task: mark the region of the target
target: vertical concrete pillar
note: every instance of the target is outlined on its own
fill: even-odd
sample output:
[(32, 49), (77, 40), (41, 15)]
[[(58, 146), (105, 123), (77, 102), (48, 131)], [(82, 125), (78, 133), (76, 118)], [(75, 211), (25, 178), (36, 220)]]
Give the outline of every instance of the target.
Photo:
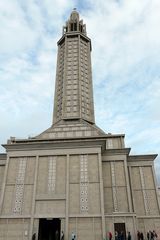
[(32, 202), (31, 213), (30, 226), (29, 235), (29, 239), (32, 239), (33, 229), (34, 219), (35, 207), (36, 201), (35, 203), (36, 193), (37, 184), (38, 172), (38, 164), (39, 156), (36, 156), (35, 165), (35, 173), (34, 178), (33, 193)]
[(65, 216), (66, 214), (65, 219), (65, 240), (68, 240), (69, 238), (68, 233), (69, 235), (68, 231), (69, 225), (69, 154), (67, 154), (67, 158), (66, 171), (66, 209)]
[(127, 156), (124, 161), (124, 165), (126, 180), (127, 192), (128, 204), (129, 208), (129, 212), (132, 212), (133, 211), (131, 197), (131, 192), (129, 182), (129, 176), (127, 164)]
[(102, 226), (102, 231), (103, 239), (105, 239), (105, 234), (106, 236), (105, 231), (105, 223), (104, 208), (104, 194), (103, 190), (104, 192), (103, 184), (102, 169), (102, 162), (101, 153), (98, 153), (99, 169), (100, 186), (100, 198), (101, 210)]

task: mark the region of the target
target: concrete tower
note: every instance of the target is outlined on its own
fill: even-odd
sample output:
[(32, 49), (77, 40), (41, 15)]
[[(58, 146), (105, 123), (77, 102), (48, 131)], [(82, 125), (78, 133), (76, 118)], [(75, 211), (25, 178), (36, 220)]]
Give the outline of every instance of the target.
[(95, 125), (94, 112), (93, 95), (92, 80), (91, 57), (91, 40), (87, 36), (86, 29), (86, 25), (82, 23), (84, 21), (79, 19), (79, 13), (74, 9), (71, 14), (69, 19), (64, 27), (63, 26), (62, 36), (58, 42), (57, 68), (56, 73), (55, 98), (54, 98), (53, 125), (49, 129), (37, 137), (40, 138), (52, 138), (56, 137), (61, 138), (80, 137), (93, 136), (104, 135), (105, 133)]
[(82, 119), (89, 122), (93, 124), (94, 122), (93, 94), (92, 89), (91, 61), (91, 55), (90, 57), (91, 47), (91, 40), (87, 37), (86, 32), (86, 28), (82, 20), (79, 19), (79, 15), (77, 11), (73, 10), (71, 14), (70, 19), (66, 22), (66, 26), (63, 29), (63, 34), (62, 38), (58, 42), (58, 55), (57, 62), (56, 85), (55, 92), (54, 111), (53, 124), (61, 120), (77, 120)]
[(63, 29), (63, 34), (58, 43), (58, 50), (56, 80), (53, 123), (51, 127), (36, 137), (25, 139), (10, 138), (3, 146), (6, 150), (6, 154), (0, 154), (0, 240), (60, 240), (60, 235), (63, 230), (65, 240), (70, 240), (74, 233), (77, 240), (101, 240), (106, 238), (106, 234), (111, 231), (114, 237), (115, 231), (123, 233), (125, 240), (127, 231), (131, 231), (132, 239), (136, 239), (137, 230), (142, 231), (146, 238), (147, 230), (155, 230), (160, 233), (160, 211), (157, 193), (153, 162), (157, 155), (130, 155), (130, 148), (125, 148), (124, 134), (106, 134), (94, 124), (94, 115), (90, 53), (91, 51), (91, 40), (87, 37), (86, 28), (77, 11), (73, 10)]

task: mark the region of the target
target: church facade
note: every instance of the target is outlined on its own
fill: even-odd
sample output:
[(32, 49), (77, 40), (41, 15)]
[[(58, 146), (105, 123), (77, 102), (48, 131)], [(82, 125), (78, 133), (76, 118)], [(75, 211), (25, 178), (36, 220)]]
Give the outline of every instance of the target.
[(115, 231), (124, 233), (125, 238), (127, 231), (131, 232), (132, 238), (136, 239), (137, 230), (142, 231), (146, 237), (147, 230), (154, 230), (160, 233), (160, 212), (154, 168), (154, 160), (157, 155), (130, 155), (130, 148), (125, 148), (125, 136), (121, 134), (107, 134), (96, 126), (94, 118), (94, 109), (92, 83), (91, 58), (91, 41), (86, 32), (86, 28), (77, 11), (73, 10), (63, 29), (63, 34), (58, 43), (58, 49), (53, 123), (51, 127), (36, 137), (25, 139), (10, 138), (3, 146), (6, 150), (6, 154), (0, 154), (0, 240), (29, 240), (33, 239), (42, 240), (59, 240), (63, 231), (65, 240), (71, 239), (73, 232), (78, 240), (103, 240), (109, 231), (114, 235)]

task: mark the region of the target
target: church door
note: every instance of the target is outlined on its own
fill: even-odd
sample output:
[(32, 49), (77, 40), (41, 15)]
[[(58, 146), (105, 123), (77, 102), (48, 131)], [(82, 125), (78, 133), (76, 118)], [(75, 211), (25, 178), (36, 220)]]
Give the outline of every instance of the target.
[(115, 233), (117, 230), (118, 234), (118, 239), (121, 239), (120, 235), (121, 236), (122, 233), (123, 235), (123, 239), (125, 240), (126, 238), (126, 232), (125, 223), (114, 223), (114, 227)]
[(40, 219), (39, 222), (39, 229), (38, 240), (60, 240), (60, 227), (61, 223), (60, 219)]

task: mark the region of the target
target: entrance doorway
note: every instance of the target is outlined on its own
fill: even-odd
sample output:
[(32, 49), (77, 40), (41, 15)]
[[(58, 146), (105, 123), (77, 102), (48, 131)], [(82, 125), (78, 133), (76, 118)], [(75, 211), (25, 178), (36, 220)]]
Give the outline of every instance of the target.
[[(126, 232), (125, 223), (114, 223), (114, 229), (116, 233), (117, 231), (118, 235), (118, 239), (124, 239), (125, 240), (126, 238)], [(122, 235), (123, 233), (123, 237)]]
[(60, 230), (61, 223), (60, 219), (40, 219), (39, 222), (39, 227), (38, 240), (60, 240), (60, 234), (61, 228)]

